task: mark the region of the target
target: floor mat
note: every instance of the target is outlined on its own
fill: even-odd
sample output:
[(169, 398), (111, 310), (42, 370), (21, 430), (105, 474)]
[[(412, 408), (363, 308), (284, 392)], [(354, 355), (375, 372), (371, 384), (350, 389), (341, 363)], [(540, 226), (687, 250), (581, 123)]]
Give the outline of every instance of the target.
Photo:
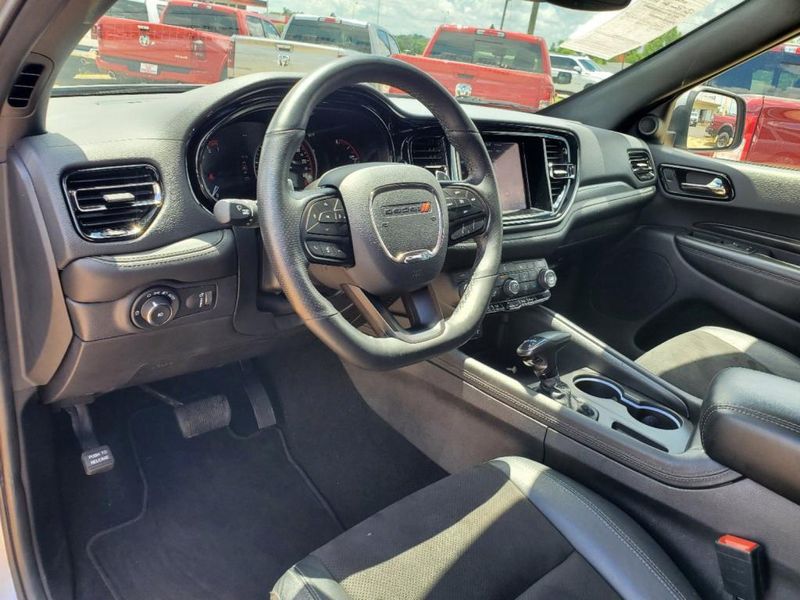
[(265, 599), (273, 583), (289, 566), (341, 532), (341, 526), (288, 454), (280, 431), (274, 427), (242, 439), (226, 428), (187, 440), (181, 437), (170, 408), (159, 406), (140, 411), (131, 418), (130, 434), (145, 487), (142, 513), (133, 520), (100, 533), (90, 540), (87, 550), (105, 582), (119, 600), (194, 599)]
[(279, 415), (279, 423), (292, 454), (303, 467), (345, 526), (349, 528), (391, 504), (447, 475), (444, 471), (371, 410), (361, 397), (336, 356), (321, 344), (316, 343), (266, 356), (258, 361)]

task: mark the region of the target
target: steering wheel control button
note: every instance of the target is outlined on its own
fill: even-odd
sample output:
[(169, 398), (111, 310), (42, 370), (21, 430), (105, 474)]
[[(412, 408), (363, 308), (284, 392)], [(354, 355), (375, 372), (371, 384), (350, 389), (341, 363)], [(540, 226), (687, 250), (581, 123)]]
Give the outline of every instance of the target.
[(483, 201), (473, 189), (466, 187), (448, 186), (443, 189), (447, 205), (450, 225), (450, 234), (449, 239), (450, 243), (457, 243), (485, 232), (487, 213)]
[(305, 209), (302, 220), (302, 235), (307, 255), (311, 262), (342, 265), (352, 262), (352, 257), (349, 222), (341, 199), (334, 196), (323, 196), (309, 202)]
[(309, 234), (325, 235), (330, 236), (343, 236), (349, 233), (348, 223), (346, 214), (340, 200), (336, 198), (321, 198), (310, 203), (307, 209), (305, 219), (305, 232)]
[(313, 257), (320, 259), (325, 259), (337, 261), (346, 261), (349, 257), (348, 253), (341, 247), (337, 244), (332, 242), (315, 240), (311, 240), (307, 242), (307, 249)]
[(176, 292), (169, 288), (152, 288), (143, 293), (134, 301), (131, 312), (131, 319), (136, 326), (142, 328), (156, 328), (167, 324), (176, 316), (180, 304), (180, 300)]
[(257, 210), (257, 202), (252, 200), (240, 199), (221, 199), (214, 204), (214, 215), (217, 221), (222, 224), (239, 227), (258, 227)]

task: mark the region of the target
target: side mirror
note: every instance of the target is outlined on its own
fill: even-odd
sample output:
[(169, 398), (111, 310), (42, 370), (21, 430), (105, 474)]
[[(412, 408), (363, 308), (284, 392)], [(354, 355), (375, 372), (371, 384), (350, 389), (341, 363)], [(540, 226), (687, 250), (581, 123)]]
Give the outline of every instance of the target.
[(577, 65), (572, 68), (572, 69), (574, 72), (579, 74), (583, 73), (583, 68), (579, 65)]
[(555, 84), (563, 85), (570, 84), (572, 80), (572, 74), (567, 71), (559, 71), (556, 75), (554, 81)]
[(746, 105), (743, 98), (728, 91), (705, 87), (691, 89), (679, 97), (673, 105), (672, 114), (669, 125), (669, 130), (674, 136), (674, 147), (697, 152), (712, 152), (731, 149), (739, 145), (742, 140), (746, 110)]

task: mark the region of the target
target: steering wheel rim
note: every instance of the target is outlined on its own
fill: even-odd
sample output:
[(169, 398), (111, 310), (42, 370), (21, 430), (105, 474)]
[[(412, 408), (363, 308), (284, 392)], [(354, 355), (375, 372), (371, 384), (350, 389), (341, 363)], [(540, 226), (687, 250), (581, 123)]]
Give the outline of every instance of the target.
[[(483, 317), (495, 283), (502, 249), (502, 215), (492, 163), (478, 130), (455, 99), (433, 78), (407, 63), (383, 57), (359, 56), (340, 59), (315, 71), (300, 80), (285, 97), (274, 114), (265, 133), (261, 155), (258, 177), (258, 212), (264, 246), (286, 298), (310, 330), (344, 360), (368, 369), (398, 368), (460, 346), (471, 337)], [(341, 87), (369, 82), (401, 88), (425, 105), (440, 123), (447, 138), (468, 166), (469, 178), (458, 185), (478, 197), (486, 216), (484, 231), (475, 238), (477, 249), (476, 260), (457, 307), (447, 318), (435, 318), (438, 305), (430, 287), (432, 273), (442, 268), (447, 247), (448, 219), (444, 191), (434, 176), (420, 167), (397, 164), (370, 164), (334, 169), (320, 178), (318, 187), (298, 192), (293, 190), (288, 178), (290, 161), (304, 139), (309, 120), (317, 105)], [(355, 278), (356, 284), (343, 283), (342, 288), (378, 335), (371, 336), (350, 323), (316, 287), (309, 272), (311, 260), (301, 234), (308, 206), (329, 194), (331, 184), (343, 198), (355, 257), (353, 267), (323, 267), (342, 270), (345, 282)], [(445, 242), (416, 253), (402, 252), (378, 257), (375, 240), (396, 242), (375, 222), (376, 204), (401, 195), (422, 199), (432, 214), (424, 215), (432, 222), (439, 213), (436, 234)], [(401, 331), (390, 325), (391, 319), (371, 301), (372, 296), (359, 286), (365, 279), (369, 281), (365, 288), (389, 289), (392, 285), (407, 286), (425, 282), (418, 290), (407, 289), (404, 298), (412, 298), (410, 312), (425, 313), (426, 325), (421, 331)], [(409, 239), (408, 230), (418, 230), (432, 245), (434, 229), (417, 211), (406, 224), (380, 223), (387, 229), (405, 232), (402, 239)], [(397, 178), (385, 193), (376, 186), (365, 196), (372, 183)], [(401, 205), (383, 203), (390, 208)]]

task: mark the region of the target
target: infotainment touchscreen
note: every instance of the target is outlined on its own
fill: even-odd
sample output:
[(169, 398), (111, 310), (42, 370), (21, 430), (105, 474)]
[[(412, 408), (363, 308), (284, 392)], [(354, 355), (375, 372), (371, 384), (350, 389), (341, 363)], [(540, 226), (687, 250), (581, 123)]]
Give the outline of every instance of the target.
[(503, 212), (509, 212), (523, 210), (527, 208), (524, 177), (523, 172), (522, 157), (519, 142), (487, 141), (486, 146), (494, 166)]

